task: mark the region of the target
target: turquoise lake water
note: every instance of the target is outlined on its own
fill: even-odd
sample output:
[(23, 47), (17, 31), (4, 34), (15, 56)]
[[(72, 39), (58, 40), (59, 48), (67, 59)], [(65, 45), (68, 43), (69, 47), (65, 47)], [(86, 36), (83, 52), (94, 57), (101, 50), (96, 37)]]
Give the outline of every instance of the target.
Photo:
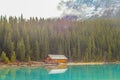
[(68, 66), (67, 68), (61, 69), (47, 69), (43, 67), (33, 68), (28, 67), (16, 68), (8, 68), (0, 69), (0, 80), (120, 80), (120, 64), (109, 64), (105, 65), (92, 65), (76, 66)]

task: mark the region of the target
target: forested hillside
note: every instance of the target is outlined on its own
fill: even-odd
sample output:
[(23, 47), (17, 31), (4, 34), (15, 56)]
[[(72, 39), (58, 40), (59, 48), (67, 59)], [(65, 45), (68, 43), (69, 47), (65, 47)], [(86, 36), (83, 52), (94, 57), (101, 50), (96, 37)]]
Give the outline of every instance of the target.
[(43, 61), (47, 54), (62, 54), (66, 55), (69, 59), (69, 60), (78, 61), (120, 61), (120, 19), (98, 19), (82, 21), (71, 21), (63, 19), (40, 19), (36, 18), (24, 19), (23, 16), (19, 17), (20, 18), (14, 17), (9, 17), (9, 19), (1, 15), (0, 20), (0, 51), (1, 59), (2, 61), (2, 57), (6, 55), (7, 59), (15, 61), (14, 57), (15, 58), (19, 61), (29, 61), (27, 60)]

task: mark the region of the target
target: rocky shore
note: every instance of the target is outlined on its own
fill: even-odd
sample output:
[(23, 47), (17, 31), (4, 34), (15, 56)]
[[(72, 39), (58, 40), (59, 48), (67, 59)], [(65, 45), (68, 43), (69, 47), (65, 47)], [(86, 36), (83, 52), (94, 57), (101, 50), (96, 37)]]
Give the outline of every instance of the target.
[[(38, 67), (45, 66), (49, 66), (51, 65), (47, 65), (43, 62), (31, 61), (30, 63), (26, 62), (23, 62), (11, 63), (8, 64), (0, 63), (0, 69), (8, 67), (18, 67), (16, 68), (23, 67)], [(69, 62), (65, 65), (69, 66), (72, 65), (98, 65), (111, 64), (120, 64), (120, 62)]]

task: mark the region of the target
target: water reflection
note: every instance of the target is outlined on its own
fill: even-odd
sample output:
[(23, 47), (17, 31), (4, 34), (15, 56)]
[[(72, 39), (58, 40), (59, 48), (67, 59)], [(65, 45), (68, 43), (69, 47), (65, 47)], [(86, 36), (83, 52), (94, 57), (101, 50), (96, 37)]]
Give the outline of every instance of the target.
[(120, 80), (120, 75), (119, 77), (120, 71), (120, 65), (118, 64), (114, 65), (101, 65), (91, 66), (93, 65), (89, 66), (56, 66), (52, 67), (54, 66), (38, 67), (30, 67), (14, 68), (5, 68), (0, 70), (0, 80)]
[(47, 70), (49, 75), (50, 74), (62, 74), (66, 72), (67, 70), (67, 65), (60, 65), (56, 66), (47, 66), (45, 67)]

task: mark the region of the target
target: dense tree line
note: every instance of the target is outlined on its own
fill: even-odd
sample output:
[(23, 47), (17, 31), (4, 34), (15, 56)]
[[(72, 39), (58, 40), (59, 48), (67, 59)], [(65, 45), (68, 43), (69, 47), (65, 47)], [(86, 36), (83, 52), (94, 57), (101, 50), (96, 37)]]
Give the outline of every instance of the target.
[[(16, 60), (21, 61), (26, 61), (30, 60), (41, 61), (48, 55), (46, 54), (62, 54), (66, 55), (69, 59), (69, 60), (78, 61), (119, 61), (120, 59), (120, 19), (95, 19), (83, 21), (73, 21), (62, 19), (42, 19), (34, 18), (26, 19), (21, 15), (22, 16), (18, 18), (16, 17), (9, 17), (9, 19), (8, 19), (4, 16), (0, 16), (0, 54), (1, 56), (6, 56), (6, 57), (13, 62)], [(5, 58), (0, 60), (8, 59), (6, 58), (4, 57)]]

